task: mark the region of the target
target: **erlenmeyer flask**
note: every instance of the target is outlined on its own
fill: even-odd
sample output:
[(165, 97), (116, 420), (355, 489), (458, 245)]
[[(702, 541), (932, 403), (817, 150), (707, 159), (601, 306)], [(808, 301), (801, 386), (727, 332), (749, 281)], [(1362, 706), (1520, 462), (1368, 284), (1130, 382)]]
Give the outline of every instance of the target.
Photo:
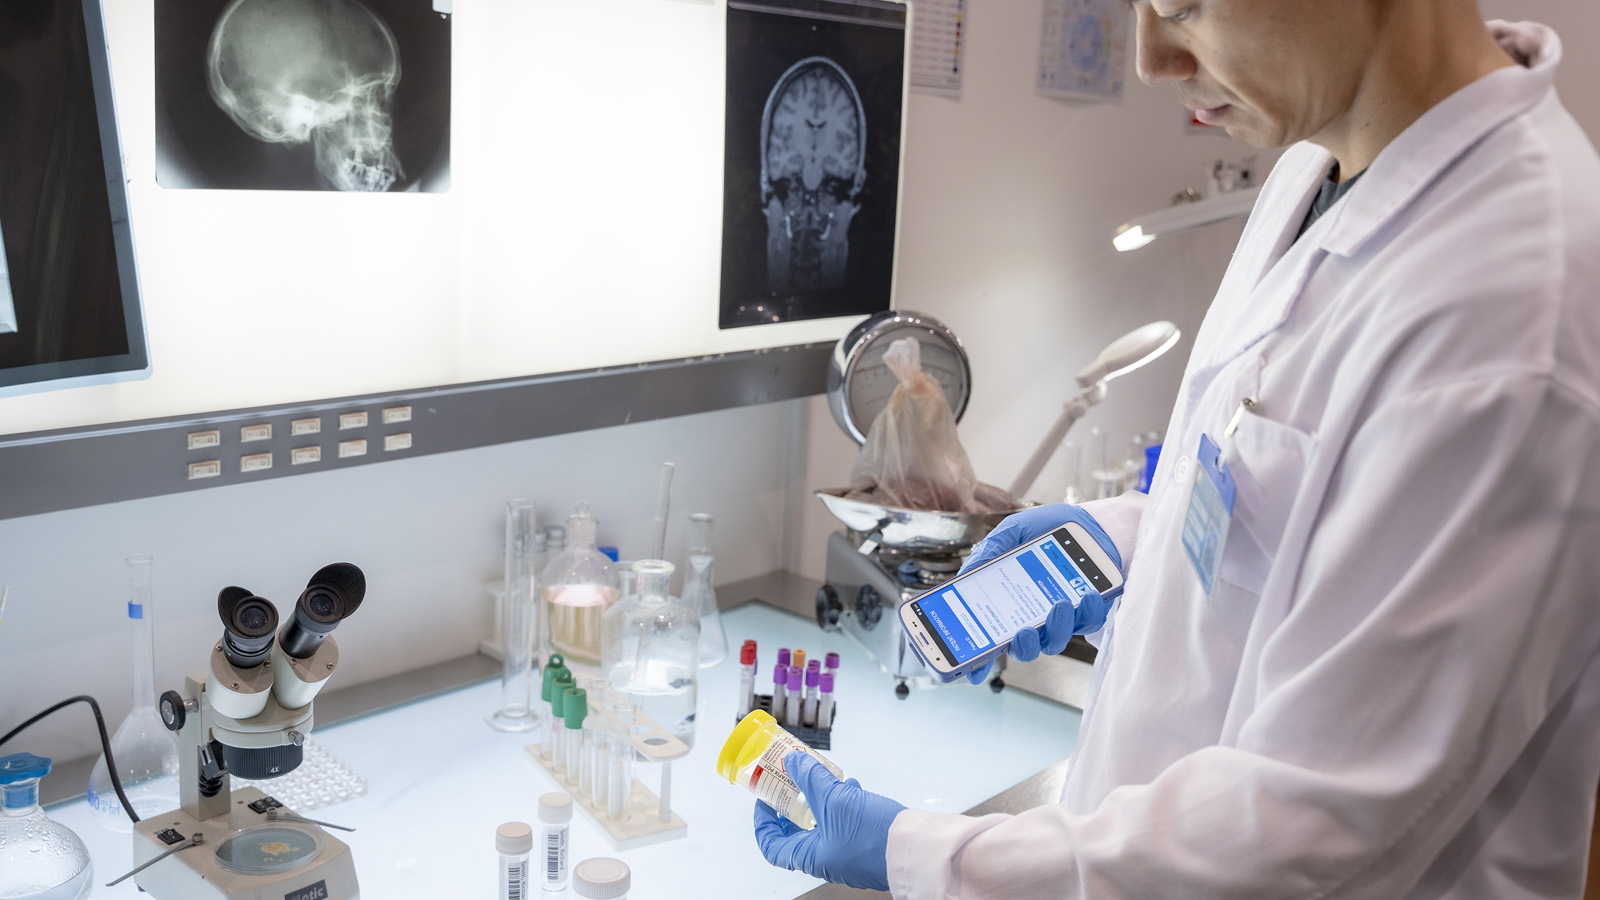
[[(157, 711), (154, 681), (153, 619), (150, 555), (135, 555), (127, 558), (130, 593), (127, 612), (133, 628), (132, 708), (110, 739), (124, 791), (141, 819), (179, 807), (178, 737), (165, 728)], [(112, 831), (131, 833), (132, 823), (116, 795), (102, 754), (96, 763), (88, 783), (87, 799), (99, 822)]]
[(698, 613), (700, 624), (699, 649), (699, 668), (715, 666), (727, 657), (727, 643), (714, 590), (714, 553), (712, 541), (714, 517), (706, 513), (691, 513), (686, 538), (687, 566), (684, 579), (683, 600)]

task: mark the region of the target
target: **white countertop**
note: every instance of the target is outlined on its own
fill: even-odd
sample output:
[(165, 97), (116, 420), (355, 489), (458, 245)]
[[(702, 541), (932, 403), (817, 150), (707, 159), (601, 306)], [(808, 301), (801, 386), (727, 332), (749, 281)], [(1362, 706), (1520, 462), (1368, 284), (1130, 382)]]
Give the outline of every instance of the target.
[[(1010, 689), (997, 696), (986, 687), (960, 684), (935, 690), (914, 690), (906, 701), (895, 698), (892, 683), (848, 636), (821, 633), (813, 623), (755, 602), (725, 611), (722, 616), (731, 651), (727, 661), (700, 674), (696, 744), (688, 756), (673, 763), (673, 806), (688, 824), (688, 838), (617, 853), (582, 811), (574, 813), (571, 860), (618, 855), (633, 869), (632, 900), (694, 896), (703, 900), (796, 897), (821, 883), (817, 879), (772, 867), (761, 857), (752, 836), (753, 797), (715, 774), (715, 758), (734, 721), (738, 677), (737, 648), (746, 638), (756, 638), (768, 677), (779, 646), (802, 646), (813, 656), (836, 651), (842, 656), (836, 695), (840, 710), (828, 756), (865, 787), (922, 809), (960, 813), (1069, 755), (1076, 738), (1080, 713)], [(499, 683), (495, 680), (315, 731), (317, 739), (368, 778), (367, 796), (307, 814), (358, 830), (338, 836), (351, 846), (363, 897), (373, 900), (434, 897), (492, 898), (497, 888), (495, 827), (511, 819), (537, 825), (537, 797), (560, 788), (523, 750), (535, 738), (492, 731), (483, 720), (499, 702)], [(97, 826), (84, 800), (53, 806), (48, 813), (84, 838), (95, 864), (97, 898), (140, 897), (132, 879), (110, 889), (102, 884), (131, 868), (131, 838)], [(654, 789), (658, 766), (640, 763), (636, 777)]]

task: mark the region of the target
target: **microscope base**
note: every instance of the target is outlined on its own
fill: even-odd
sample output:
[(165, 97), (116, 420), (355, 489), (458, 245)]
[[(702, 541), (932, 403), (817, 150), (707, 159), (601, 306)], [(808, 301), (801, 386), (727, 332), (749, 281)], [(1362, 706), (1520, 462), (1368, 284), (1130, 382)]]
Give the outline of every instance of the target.
[[(302, 822), (285, 807), (257, 812), (250, 805), (268, 796), (254, 787), (232, 790), (230, 812), (200, 822), (182, 808), (149, 817), (135, 825), (133, 839), (134, 865), (141, 864), (174, 847), (157, 835), (170, 829), (187, 842), (195, 833), (203, 834), (205, 843), (176, 852), (134, 876), (135, 882), (157, 900), (359, 900), (359, 888), (349, 846), (315, 825)], [(259, 855), (264, 874), (244, 874), (221, 865), (217, 853), (246, 830), (275, 827), (305, 834), (307, 844), (301, 847), (294, 835), (285, 841), (279, 833), (267, 834), (267, 841), (247, 849), (243, 841), (237, 844), (235, 858)], [(301, 864), (278, 864), (274, 858), (299, 851), (307, 857)]]

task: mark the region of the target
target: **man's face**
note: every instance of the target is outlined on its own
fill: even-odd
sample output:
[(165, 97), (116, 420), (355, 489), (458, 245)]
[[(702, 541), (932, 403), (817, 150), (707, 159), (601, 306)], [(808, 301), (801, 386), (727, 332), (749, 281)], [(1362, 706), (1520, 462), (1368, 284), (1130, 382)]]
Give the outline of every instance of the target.
[(1137, 70), (1145, 84), (1173, 82), (1183, 103), (1204, 123), (1223, 126), (1235, 138), (1256, 147), (1273, 148), (1350, 128), (1345, 118), (1358, 97), (1364, 71), (1377, 37), (1376, 0), (1129, 0), (1137, 13)]

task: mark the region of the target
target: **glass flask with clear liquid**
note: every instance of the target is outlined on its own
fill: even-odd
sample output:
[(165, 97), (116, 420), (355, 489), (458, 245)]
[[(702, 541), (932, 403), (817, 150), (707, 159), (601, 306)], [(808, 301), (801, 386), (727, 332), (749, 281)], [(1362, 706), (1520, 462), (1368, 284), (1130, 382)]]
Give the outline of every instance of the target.
[(620, 584), (616, 566), (596, 549), (597, 520), (593, 517), (586, 502), (580, 502), (566, 523), (566, 547), (553, 556), (539, 580), (550, 648), (571, 660), (598, 664), (601, 659), (601, 631), (604, 614), (618, 599)]
[(714, 517), (707, 513), (693, 513), (689, 515), (686, 537), (686, 556), (687, 568), (684, 574), (683, 598), (696, 612), (700, 619), (699, 667), (705, 668), (717, 665), (727, 657), (728, 649), (714, 588), (714, 553), (712, 540)]
[(93, 885), (93, 869), (89, 854), (81, 839), (70, 829), (48, 818), (38, 803), (39, 783), (51, 768), (51, 759), (25, 753), (0, 757), (0, 900), (79, 900), (90, 896)]
[[(179, 748), (176, 734), (166, 729), (156, 708), (157, 698), (155, 690), (151, 572), (152, 558), (144, 554), (127, 557), (130, 594), (127, 614), (132, 625), (132, 708), (111, 737), (111, 746), (125, 794), (141, 819), (177, 808), (180, 802), (178, 768)], [(99, 824), (113, 831), (130, 834), (133, 822), (123, 809), (107, 771), (105, 756), (101, 754), (89, 778), (86, 799)]]
[(663, 560), (640, 560), (632, 565), (637, 582), (636, 593), (607, 612), (604, 622), (603, 673), (625, 700), (690, 746), (693, 742), (699, 665), (700, 623), (697, 613), (689, 604), (668, 594), (674, 566)]

